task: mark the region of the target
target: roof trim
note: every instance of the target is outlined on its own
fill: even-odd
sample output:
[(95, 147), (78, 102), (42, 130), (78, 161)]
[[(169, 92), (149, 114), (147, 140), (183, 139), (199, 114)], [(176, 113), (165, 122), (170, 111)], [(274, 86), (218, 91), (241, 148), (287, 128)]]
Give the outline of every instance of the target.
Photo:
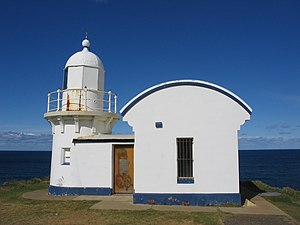
[(73, 139), (73, 143), (134, 143), (134, 134), (97, 134), (99, 135), (95, 135), (79, 137)]
[(174, 80), (176, 81), (171, 81), (159, 84), (147, 89), (136, 96), (127, 103), (120, 111), (121, 115), (125, 116), (128, 111), (135, 105), (143, 99), (148, 96), (156, 92), (167, 88), (181, 86), (191, 86), (202, 87), (210, 89), (218, 92), (230, 98), (240, 105), (243, 108), (251, 115), (252, 114), (252, 110), (250, 106), (239, 97), (233, 93), (226, 89), (222, 87), (215, 84), (199, 80)]
[(111, 138), (113, 139), (73, 139), (73, 143), (134, 143), (135, 140), (133, 139), (117, 139)]

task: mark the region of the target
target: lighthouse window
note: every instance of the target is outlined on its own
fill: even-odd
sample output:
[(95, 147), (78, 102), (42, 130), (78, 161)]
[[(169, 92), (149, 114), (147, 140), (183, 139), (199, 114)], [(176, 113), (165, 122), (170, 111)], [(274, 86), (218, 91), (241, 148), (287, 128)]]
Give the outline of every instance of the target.
[(70, 148), (62, 148), (62, 165), (70, 165)]
[(177, 138), (177, 183), (194, 183), (193, 172), (193, 138)]
[(68, 73), (67, 68), (64, 73), (63, 84), (63, 89), (67, 89), (68, 77)]

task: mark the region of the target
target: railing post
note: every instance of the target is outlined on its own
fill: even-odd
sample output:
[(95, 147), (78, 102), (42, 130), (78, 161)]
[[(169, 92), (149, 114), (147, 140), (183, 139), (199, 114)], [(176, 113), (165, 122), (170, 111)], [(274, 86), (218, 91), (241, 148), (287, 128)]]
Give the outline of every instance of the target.
[(110, 90), (108, 93), (108, 112), (111, 112), (111, 96), (112, 92)]
[(114, 113), (117, 113), (117, 97), (115, 94), (114, 99)]
[(59, 111), (60, 109), (60, 89), (58, 89), (57, 92), (57, 110), (55, 111)]
[(48, 113), (50, 110), (50, 98), (51, 94), (52, 93), (48, 92), (48, 98), (47, 111)]
[(85, 106), (85, 111), (87, 111), (87, 88), (85, 85), (84, 90), (84, 96), (85, 94), (84, 98), (86, 99), (84, 99), (85, 103), (84, 102)]

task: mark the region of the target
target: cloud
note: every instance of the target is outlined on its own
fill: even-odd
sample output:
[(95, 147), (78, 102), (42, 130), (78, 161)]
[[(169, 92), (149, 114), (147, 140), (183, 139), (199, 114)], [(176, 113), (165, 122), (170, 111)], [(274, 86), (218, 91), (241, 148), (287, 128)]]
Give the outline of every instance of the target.
[[(32, 133), (10, 132), (0, 132), (0, 150), (41, 150), (39, 151), (46, 150), (50, 151), (52, 144), (52, 134), (36, 134)], [(239, 137), (239, 149), (247, 149), (251, 150), (260, 149), (300, 149), (300, 137), (289, 138), (288, 136), (282, 137), (274, 137), (252, 136), (248, 136), (245, 134)], [(291, 132), (282, 131), (278, 133), (282, 135), (287, 135)]]
[(300, 96), (296, 95), (283, 95), (279, 97), (281, 98), (281, 99), (286, 102), (292, 105), (299, 107), (300, 103)]
[(265, 129), (269, 132), (275, 133), (276, 132), (278, 134), (292, 134), (292, 132), (291, 131), (296, 129), (300, 127), (299, 125), (291, 125), (287, 123), (284, 123), (280, 124), (271, 124), (266, 126)]
[(291, 134), (291, 132), (281, 131), (279, 132), (278, 133), (278, 134), (283, 135), (287, 135)]
[(278, 124), (272, 124), (265, 127), (267, 128), (265, 129), (269, 130), (273, 130), (278, 128)]
[[(292, 128), (292, 126), (290, 124), (286, 123), (282, 123), (281, 125), (275, 124), (271, 124), (266, 126), (266, 129), (270, 131), (273, 130), (278, 129), (282, 128), (280, 129), (285, 129)], [(297, 124), (296, 127), (298, 126)]]
[(290, 125), (286, 123), (285, 123), (281, 125), (281, 128), (286, 129), (287, 128), (291, 128), (291, 125)]
[(239, 140), (239, 149), (246, 149), (250, 150), (261, 149), (300, 149), (300, 137), (294, 138), (273, 137), (252, 136), (247, 136), (249, 137), (240, 137)]
[(50, 151), (51, 150), (52, 140), (52, 135), (50, 134), (39, 134), (27, 133), (15, 132), (9, 131), (11, 132), (0, 132), (0, 150), (46, 150)]

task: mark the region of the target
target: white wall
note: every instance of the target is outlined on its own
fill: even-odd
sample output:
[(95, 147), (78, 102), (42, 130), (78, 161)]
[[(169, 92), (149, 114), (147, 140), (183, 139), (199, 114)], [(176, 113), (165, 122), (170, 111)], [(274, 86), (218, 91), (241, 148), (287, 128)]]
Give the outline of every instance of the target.
[(84, 88), (82, 87), (83, 77), (83, 67), (69, 67), (68, 70), (68, 80), (67, 87), (70, 88)]
[[(69, 131), (65, 133), (57, 133), (53, 135), (53, 144), (52, 155), (51, 170), (50, 185), (65, 187), (107, 187), (112, 188), (112, 156), (113, 148), (111, 143), (78, 143), (76, 144), (72, 143), (73, 138), (69, 129), (65, 128)], [(61, 149), (64, 147), (71, 147), (70, 154), (71, 154), (70, 165), (61, 165), (63, 155)]]
[(62, 148), (71, 148), (71, 156), (73, 155), (72, 146), (72, 142), (74, 135), (75, 131), (74, 126), (66, 125), (65, 124), (65, 129), (64, 133), (61, 132), (61, 128), (60, 125), (55, 125), (54, 129), (52, 149), (51, 168), (50, 181), (50, 185), (59, 186), (65, 186), (69, 185), (73, 183), (72, 180), (76, 179), (76, 175), (74, 178), (74, 173), (72, 173), (71, 168), (70, 166), (66, 165), (61, 165), (62, 163)]
[[(54, 126), (53, 133), (52, 155), (51, 166), (50, 184), (55, 186), (70, 187), (111, 187), (112, 155), (112, 143), (83, 143), (74, 145), (73, 140), (76, 137), (92, 135), (92, 130), (93, 120), (91, 117), (79, 117), (79, 132), (75, 133), (75, 125), (73, 117), (62, 117), (62, 123), (65, 124), (61, 126), (57, 120), (51, 125)], [(71, 154), (70, 165), (62, 165), (63, 159), (62, 148), (71, 148), (70, 153)], [(104, 129), (103, 121), (99, 121), (95, 124), (100, 129)]]
[[(163, 89), (147, 96), (129, 110), (123, 120), (128, 122), (133, 128), (135, 132), (135, 193), (179, 193), (183, 192), (190, 193), (239, 193), (239, 188), (238, 155), (237, 146), (238, 141), (237, 136), (237, 132), (246, 119), (250, 119), (249, 115), (243, 108), (230, 98), (216, 91), (201, 87), (187, 86), (180, 86)], [(176, 137), (194, 137), (194, 184), (177, 184), (177, 154)], [(155, 121), (163, 122), (163, 129), (155, 128)]]
[(97, 143), (99, 144), (91, 143), (77, 143), (74, 147), (75, 154), (71, 157), (71, 163), (73, 162), (78, 178), (78, 187), (107, 187), (112, 188), (112, 170), (113, 166), (112, 161), (112, 144), (108, 143)]
[(83, 67), (83, 81), (82, 88), (87, 87), (88, 89), (99, 90), (99, 79), (98, 77), (99, 69), (97, 68)]

